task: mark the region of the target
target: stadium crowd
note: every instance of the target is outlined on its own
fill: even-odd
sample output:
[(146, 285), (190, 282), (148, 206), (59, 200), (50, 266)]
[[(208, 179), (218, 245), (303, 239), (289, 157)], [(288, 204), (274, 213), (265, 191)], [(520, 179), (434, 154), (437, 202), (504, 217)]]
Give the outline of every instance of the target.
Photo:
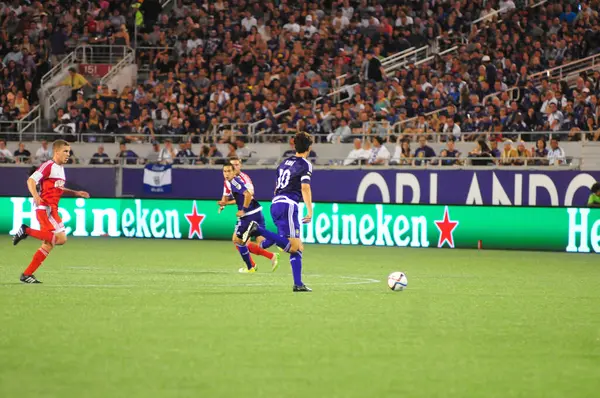
[[(128, 44), (135, 46), (140, 70), (148, 69), (147, 77), (141, 74), (139, 84), (116, 93), (107, 86), (97, 87), (90, 97), (82, 89), (57, 115), (52, 127), (71, 141), (115, 142), (117, 133), (127, 141), (218, 142), (238, 145), (254, 133), (263, 141), (284, 142), (291, 133), (302, 129), (315, 135), (320, 142), (350, 142), (353, 138), (371, 135), (395, 142), (423, 135), (428, 139), (491, 140), (520, 139), (516, 132), (540, 132), (523, 138), (533, 141), (550, 138), (547, 133), (566, 141), (585, 138), (598, 141), (600, 74), (597, 70), (581, 76), (573, 87), (562, 81), (541, 81), (541, 87), (534, 87), (528, 75), (597, 53), (599, 48), (598, 2), (562, 2), (551, 0), (534, 9), (508, 1), (457, 0), (440, 3), (434, 1), (380, 2), (375, 0), (307, 1), (195, 1), (175, 0), (168, 12), (161, 13), (157, 0), (127, 2), (109, 1), (49, 1), (22, 5), (18, 0), (1, 6), (3, 36), (0, 51), (4, 61), (0, 104), (4, 120), (18, 120), (38, 99), (32, 97), (42, 73), (70, 49), (81, 44)], [(440, 50), (458, 46), (455, 51), (419, 64), (408, 64), (391, 73), (385, 73), (380, 62), (385, 57), (411, 47), (417, 48), (431, 44)], [(340, 102), (328, 95), (336, 89), (335, 78), (346, 73)], [(507, 90), (517, 86), (516, 96)]]

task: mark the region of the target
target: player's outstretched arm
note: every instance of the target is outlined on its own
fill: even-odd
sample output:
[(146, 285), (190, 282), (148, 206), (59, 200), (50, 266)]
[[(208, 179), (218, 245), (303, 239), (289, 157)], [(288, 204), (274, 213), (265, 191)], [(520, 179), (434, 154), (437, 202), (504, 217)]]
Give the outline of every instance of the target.
[(88, 192), (84, 191), (80, 191), (72, 190), (67, 188), (63, 188), (64, 193), (68, 193), (78, 197), (87, 198), (85, 199), (90, 198), (90, 196)]
[(302, 222), (306, 224), (311, 222), (313, 214), (312, 195), (311, 187), (310, 184), (301, 184), (301, 189), (303, 200), (307, 209), (307, 215), (303, 218)]

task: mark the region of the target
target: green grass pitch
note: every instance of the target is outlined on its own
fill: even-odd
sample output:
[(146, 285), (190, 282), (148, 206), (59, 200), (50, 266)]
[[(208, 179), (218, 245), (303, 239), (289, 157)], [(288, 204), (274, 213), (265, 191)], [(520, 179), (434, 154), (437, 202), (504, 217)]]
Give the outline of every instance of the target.
[[(305, 281), (315, 292), (294, 295), (287, 255), (283, 254), (281, 269), (273, 275), (266, 259), (257, 259), (261, 271), (251, 276), (236, 273), (242, 262), (230, 242), (169, 241), (110, 239), (71, 239), (66, 246), (55, 250), (37, 274), (44, 285), (20, 285), (17, 278), (38, 245), (31, 237), (14, 249), (8, 238), (0, 238), (0, 397), (303, 397), (428, 397), (597, 397), (600, 390), (600, 256), (528, 252), (378, 248), (366, 247), (307, 246), (304, 257)], [(386, 285), (386, 275), (397, 270), (406, 272), (410, 284), (405, 292), (391, 292)]]

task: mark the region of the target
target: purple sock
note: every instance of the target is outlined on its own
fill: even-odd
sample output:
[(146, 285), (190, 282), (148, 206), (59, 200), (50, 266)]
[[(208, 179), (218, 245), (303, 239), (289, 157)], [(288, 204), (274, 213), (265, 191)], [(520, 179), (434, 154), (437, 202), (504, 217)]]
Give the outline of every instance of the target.
[(240, 245), (236, 244), (238, 250), (242, 258), (246, 264), (248, 269), (250, 269), (253, 267), (252, 262), (249, 251), (247, 247), (248, 246)]
[(290, 262), (292, 270), (294, 282), (294, 285), (299, 286), (303, 286), (302, 277), (302, 252), (298, 250), (298, 252), (290, 254)]
[(266, 229), (259, 226), (257, 230), (258, 235), (262, 236), (268, 240), (272, 242), (285, 251), (289, 251), (289, 247), (290, 243), (287, 238), (272, 232)]
[(268, 239), (266, 239), (262, 241), (261, 242), (259, 245), (262, 249), (267, 249), (271, 247), (274, 243), (274, 242)]

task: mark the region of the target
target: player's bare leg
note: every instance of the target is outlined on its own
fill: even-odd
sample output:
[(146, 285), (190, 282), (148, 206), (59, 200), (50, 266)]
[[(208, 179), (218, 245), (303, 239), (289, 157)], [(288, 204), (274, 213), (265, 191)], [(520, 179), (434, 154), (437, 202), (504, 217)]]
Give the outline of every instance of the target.
[(67, 239), (65, 232), (62, 232), (54, 234), (50, 232), (52, 236), (51, 240), (47, 240), (43, 242), (42, 246), (36, 252), (33, 257), (31, 262), (27, 268), (20, 277), (20, 281), (24, 283), (32, 284), (41, 283), (34, 275), (34, 273), (41, 265), (53, 249), (55, 245), (62, 245), (66, 243)]

